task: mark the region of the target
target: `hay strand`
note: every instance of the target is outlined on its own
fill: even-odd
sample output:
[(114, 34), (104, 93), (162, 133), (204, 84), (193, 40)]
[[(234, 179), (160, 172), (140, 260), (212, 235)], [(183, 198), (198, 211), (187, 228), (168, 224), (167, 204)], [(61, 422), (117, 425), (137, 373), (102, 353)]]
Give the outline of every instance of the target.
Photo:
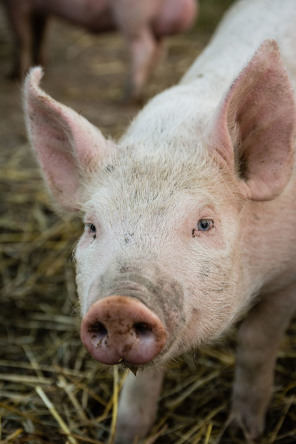
[(68, 427), (57, 411), (54, 406), (48, 398), (43, 390), (40, 386), (36, 386), (36, 391), (48, 409), (59, 425), (62, 430), (68, 437), (68, 442), (71, 444), (77, 444), (77, 440), (72, 436), (70, 431)]

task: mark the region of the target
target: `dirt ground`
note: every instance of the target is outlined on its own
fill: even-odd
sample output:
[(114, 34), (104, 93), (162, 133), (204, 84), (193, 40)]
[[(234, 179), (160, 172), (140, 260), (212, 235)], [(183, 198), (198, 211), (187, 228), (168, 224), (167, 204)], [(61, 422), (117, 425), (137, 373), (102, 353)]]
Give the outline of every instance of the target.
[[(20, 84), (5, 79), (10, 67), (12, 52), (11, 38), (3, 15), (0, 9), (0, 187), (1, 191), (0, 212), (0, 272), (1, 286), (0, 309), (0, 443), (111, 443), (117, 401), (112, 372), (104, 372), (87, 354), (80, 343), (77, 299), (74, 282), (74, 269), (71, 257), (73, 246), (82, 230), (82, 222), (75, 220), (62, 220), (54, 212), (28, 145), (24, 126)], [(128, 57), (124, 42), (118, 34), (94, 36), (68, 24), (53, 20), (47, 40), (48, 61), (42, 85), (54, 98), (72, 107), (100, 128), (105, 136), (119, 137), (140, 107), (122, 105), (121, 98), (128, 67)], [(217, 345), (192, 355), (187, 355), (170, 366), (160, 402), (159, 414), (154, 427), (145, 444), (169, 444), (198, 443), (211, 444), (221, 431), (229, 410), (231, 383), (233, 378), (235, 339), (231, 334)], [(188, 34), (167, 39), (167, 53), (146, 87), (145, 100), (177, 82), (206, 44), (220, 16), (231, 0), (202, 0), (201, 5), (201, 16), (194, 30)], [(277, 365), (274, 395), (267, 421), (267, 430), (261, 442), (283, 444), (296, 443), (296, 412), (295, 408), (296, 366), (295, 321), (282, 342)], [(225, 443), (243, 443), (239, 437), (225, 439)], [(119, 388), (124, 376), (119, 375)]]

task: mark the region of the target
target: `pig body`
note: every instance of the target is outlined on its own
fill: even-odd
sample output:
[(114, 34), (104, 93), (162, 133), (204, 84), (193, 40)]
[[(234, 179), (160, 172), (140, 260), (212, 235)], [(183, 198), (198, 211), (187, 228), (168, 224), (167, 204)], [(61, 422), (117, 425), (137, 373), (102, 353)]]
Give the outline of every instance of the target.
[[(107, 364), (119, 363), (144, 370), (126, 381), (120, 401), (116, 442), (128, 443), (146, 434), (154, 421), (165, 362), (184, 351), (217, 338), (248, 310), (239, 332), (237, 366), (229, 425), (240, 426), (248, 441), (257, 438), (263, 431), (264, 419), (271, 393), (276, 353), (279, 341), (296, 308), (296, 229), (296, 176), (294, 159), (296, 124), (295, 97), (296, 65), (294, 53), (296, 9), (295, 0), (241, 0), (227, 14), (209, 45), (177, 85), (157, 96), (140, 112), (118, 144), (104, 138), (98, 130), (72, 110), (56, 102), (39, 88), (40, 70), (33, 70), (26, 83), (25, 98), (27, 121), (31, 142), (52, 193), (60, 205), (68, 211), (83, 211), (86, 228), (76, 248), (77, 282), (83, 320), (81, 331), (82, 341), (96, 359)], [(143, 410), (143, 396), (147, 406)]]
[(126, 93), (132, 98), (137, 99), (141, 96), (144, 84), (150, 72), (154, 67), (161, 52), (162, 41), (164, 36), (185, 31), (193, 24), (197, 11), (196, 0), (144, 0), (140, 2), (132, 0), (23, 0), (2, 0), (14, 33), (16, 50), (16, 58), (12, 73), (12, 77), (18, 77), (27, 72), (31, 65), (44, 65), (44, 53), (43, 42), (48, 16), (56, 16), (65, 19), (90, 31), (96, 33), (119, 29), (127, 42), (131, 55), (131, 68)]

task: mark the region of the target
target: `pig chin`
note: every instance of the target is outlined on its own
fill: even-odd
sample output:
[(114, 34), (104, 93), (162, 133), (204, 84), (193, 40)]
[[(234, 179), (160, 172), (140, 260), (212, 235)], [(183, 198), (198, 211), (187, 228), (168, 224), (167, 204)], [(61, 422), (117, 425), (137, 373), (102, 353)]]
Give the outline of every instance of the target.
[(82, 320), (81, 327), (81, 340), (93, 358), (105, 365), (111, 365), (122, 364), (132, 369), (148, 367), (167, 360), (172, 347), (184, 326), (185, 318), (183, 303), (184, 299), (183, 290), (178, 283), (159, 274), (157, 279), (137, 272), (126, 272), (110, 277), (106, 274), (100, 278), (99, 282), (90, 289), (87, 311)]

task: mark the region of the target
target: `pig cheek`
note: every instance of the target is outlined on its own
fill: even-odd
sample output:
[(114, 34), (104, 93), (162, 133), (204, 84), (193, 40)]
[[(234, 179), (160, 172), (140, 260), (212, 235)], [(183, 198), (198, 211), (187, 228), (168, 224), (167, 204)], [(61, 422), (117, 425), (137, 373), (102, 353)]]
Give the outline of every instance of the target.
[(240, 303), (237, 299), (238, 292), (239, 272), (239, 261), (235, 259), (237, 254), (228, 251), (224, 257), (221, 255), (211, 258), (211, 263), (196, 270), (195, 281), (191, 283), (191, 288), (189, 288), (187, 293), (191, 301), (190, 315), (188, 315), (188, 326), (187, 331), (192, 333), (195, 337), (196, 345), (213, 339), (219, 336), (233, 321), (240, 307)]
[(234, 307), (233, 304), (237, 288), (237, 282), (239, 265), (236, 252), (231, 243), (222, 238), (217, 242), (213, 237), (209, 240), (204, 238), (201, 243), (198, 238), (175, 247), (175, 251), (182, 255), (182, 259), (180, 262), (180, 256), (176, 257), (176, 253), (172, 252), (171, 271), (184, 286), (184, 305), (186, 324), (184, 324), (183, 331), (178, 341), (180, 345), (176, 343), (176, 347), (184, 349), (202, 343), (219, 335), (229, 323), (233, 316)]

